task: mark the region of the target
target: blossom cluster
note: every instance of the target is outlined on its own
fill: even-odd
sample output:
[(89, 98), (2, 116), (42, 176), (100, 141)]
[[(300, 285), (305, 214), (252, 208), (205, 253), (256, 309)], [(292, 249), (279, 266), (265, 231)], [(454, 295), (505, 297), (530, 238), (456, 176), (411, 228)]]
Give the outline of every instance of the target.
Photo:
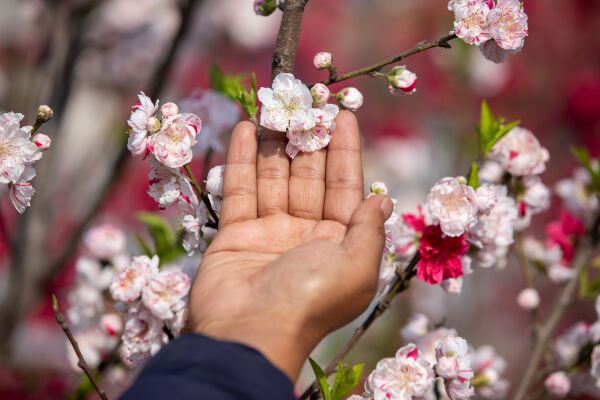
[[(43, 134), (39, 133), (32, 137), (33, 126), (21, 126), (21, 122), (24, 117), (21, 113), (8, 112), (0, 115), (0, 184), (7, 185), (10, 199), (16, 210), (21, 214), (30, 206), (31, 197), (36, 193), (31, 181), (36, 175), (34, 163), (42, 158), (42, 152), (50, 147), (51, 141), (49, 137)], [(36, 127), (50, 119), (53, 113), (49, 106), (40, 106), (37, 117)]]
[(487, 59), (497, 63), (504, 62), (509, 54), (515, 53), (521, 50), (524, 44), (524, 39), (528, 34), (527, 16), (523, 10), (522, 3), (517, 0), (449, 0), (448, 9), (454, 13), (454, 33), (466, 43), (478, 46), (482, 53)]

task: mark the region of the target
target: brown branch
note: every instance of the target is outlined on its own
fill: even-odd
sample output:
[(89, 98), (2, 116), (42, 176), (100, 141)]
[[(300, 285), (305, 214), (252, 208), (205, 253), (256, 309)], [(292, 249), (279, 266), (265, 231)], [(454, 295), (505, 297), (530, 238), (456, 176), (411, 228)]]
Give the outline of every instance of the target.
[(524, 245), (524, 236), (522, 232), (515, 233), (515, 242), (514, 246), (515, 248), (525, 284), (529, 288), (533, 288), (533, 276), (531, 270), (529, 261), (525, 252)]
[(418, 44), (413, 48), (398, 55), (387, 59), (375, 64), (342, 75), (330, 74), (330, 77), (322, 82), (323, 84), (327, 85), (343, 81), (357, 76), (370, 74), (378, 71), (385, 66), (398, 62), (410, 56), (435, 47), (450, 48), (450, 44), (448, 42), (457, 37), (455, 34), (450, 34), (432, 42), (422, 42)]
[(577, 289), (579, 280), (577, 278), (582, 270), (589, 264), (593, 257), (597, 245), (599, 241), (598, 232), (598, 226), (600, 223), (600, 217), (598, 217), (590, 233), (583, 238), (579, 245), (574, 259), (572, 265), (574, 276), (561, 290), (554, 303), (547, 319), (544, 323), (535, 330), (533, 346), (519, 382), (514, 392), (513, 400), (521, 400), (525, 399), (529, 388), (533, 380), (538, 369), (538, 365), (542, 358), (547, 345), (554, 333), (562, 317), (572, 301)]
[(308, 0), (285, 0), (283, 14), (278, 34), (275, 51), (273, 56), (272, 69), (272, 80), (280, 73), (293, 73), (295, 63), (297, 46), (300, 38), (301, 24), (304, 9)]
[[(410, 280), (416, 275), (416, 268), (418, 261), (418, 252), (411, 260), (404, 273), (402, 274), (397, 273), (388, 290), (385, 294), (383, 298), (379, 301), (363, 323), (355, 330), (352, 336), (341, 350), (330, 363), (324, 371), (325, 375), (328, 376), (335, 372), (340, 361), (348, 354), (377, 318), (387, 311), (396, 295), (404, 291), (408, 288)], [(299, 400), (304, 400), (309, 398), (317, 389), (317, 382), (315, 381), (305, 391), (299, 398)]]
[(78, 360), (78, 367), (81, 368), (91, 382), (95, 390), (102, 400), (107, 400), (106, 393), (102, 390), (94, 377), (94, 375), (81, 352), (77, 341), (73, 336), (68, 326), (65, 321), (63, 314), (60, 312), (56, 296), (52, 295), (53, 308), (56, 321), (60, 326), (64, 332), (77, 356)]

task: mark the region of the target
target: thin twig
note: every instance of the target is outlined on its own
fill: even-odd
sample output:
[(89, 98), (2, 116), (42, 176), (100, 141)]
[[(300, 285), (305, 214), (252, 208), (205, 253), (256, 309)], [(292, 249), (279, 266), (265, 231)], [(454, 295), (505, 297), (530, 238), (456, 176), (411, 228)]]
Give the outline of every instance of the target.
[(531, 271), (530, 264), (524, 249), (524, 237), (522, 232), (515, 233), (515, 248), (521, 269), (525, 285), (529, 288), (533, 288), (533, 277)]
[(78, 358), (78, 367), (81, 368), (91, 382), (95, 390), (102, 400), (107, 400), (106, 393), (101, 389), (94, 376), (90, 368), (80, 350), (78, 343), (73, 336), (68, 326), (65, 321), (63, 314), (60, 312), (56, 296), (52, 295), (53, 307), (55, 318), (67, 337)]
[[(416, 268), (418, 261), (418, 253), (411, 259), (403, 274), (397, 273), (388, 290), (383, 297), (376, 305), (372, 311), (362, 324), (355, 330), (352, 336), (341, 350), (330, 363), (324, 371), (325, 375), (327, 376), (335, 372), (340, 361), (347, 355), (376, 319), (389, 309), (392, 301), (396, 295), (404, 291), (408, 288), (410, 280), (416, 275)], [(317, 382), (315, 380), (298, 399), (303, 400), (308, 399), (311, 394), (317, 390)]]
[(398, 55), (387, 59), (375, 64), (342, 75), (330, 74), (330, 77), (322, 82), (323, 84), (327, 85), (343, 81), (357, 76), (370, 74), (378, 71), (385, 66), (398, 62), (410, 56), (435, 47), (450, 48), (449, 42), (458, 36), (454, 34), (450, 34), (432, 42), (422, 42), (418, 44), (413, 48)]
[(275, 51), (273, 56), (272, 69), (272, 80), (280, 73), (292, 73), (294, 68), (298, 43), (300, 38), (301, 24), (303, 13), (308, 0), (286, 0), (283, 6), (283, 14), (278, 34)]
[(189, 181), (194, 188), (200, 198), (207, 208), (213, 219), (214, 224), (218, 227), (219, 219), (214, 210), (210, 201), (207, 196), (203, 193), (202, 189), (199, 185), (194, 176), (188, 164), (184, 165), (184, 169), (188, 175)]

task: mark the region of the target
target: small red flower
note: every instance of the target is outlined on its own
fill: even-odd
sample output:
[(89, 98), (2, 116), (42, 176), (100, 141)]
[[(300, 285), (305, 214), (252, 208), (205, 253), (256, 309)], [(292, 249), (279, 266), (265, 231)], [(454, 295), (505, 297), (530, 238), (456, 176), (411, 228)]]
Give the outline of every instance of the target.
[(440, 284), (444, 279), (463, 277), (463, 270), (461, 258), (468, 251), (468, 245), (464, 235), (456, 237), (451, 237), (443, 235), (441, 228), (437, 225), (430, 225), (424, 228), (419, 247), (419, 261), (417, 265), (417, 277), (422, 280), (430, 284)]
[(585, 232), (585, 229), (582, 221), (575, 217), (564, 211), (560, 211), (560, 220), (549, 223), (546, 227), (546, 233), (548, 237), (548, 241), (550, 245), (559, 245), (563, 253), (563, 263), (566, 265), (570, 264), (573, 257), (575, 243), (577, 238), (582, 236)]

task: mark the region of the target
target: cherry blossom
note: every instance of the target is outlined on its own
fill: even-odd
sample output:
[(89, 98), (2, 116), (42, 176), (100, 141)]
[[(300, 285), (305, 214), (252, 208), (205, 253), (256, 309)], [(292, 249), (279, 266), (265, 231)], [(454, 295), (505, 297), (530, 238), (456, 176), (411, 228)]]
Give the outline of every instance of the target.
[(558, 371), (551, 374), (544, 380), (544, 385), (547, 391), (551, 394), (558, 397), (565, 397), (569, 392), (571, 387), (571, 383), (566, 373), (562, 371)]
[(563, 206), (573, 215), (579, 217), (584, 221), (590, 221), (598, 210), (600, 206), (600, 199), (589, 188), (591, 184), (591, 177), (588, 171), (583, 168), (576, 168), (572, 177), (558, 181), (554, 187), (555, 193), (561, 198)]
[(40, 133), (34, 136), (32, 140), (35, 145), (37, 146), (39, 150), (47, 150), (51, 145), (51, 138), (44, 134)]
[(288, 129), (294, 132), (307, 130), (313, 127), (315, 122), (309, 113), (313, 100), (309, 89), (299, 80), (294, 78), (293, 74), (285, 73), (281, 73), (275, 77), (272, 84), (272, 88), (260, 88), (258, 91), (258, 97), (262, 104), (261, 111), (260, 124), (266, 128), (285, 133)]
[(427, 205), (428, 211), (434, 222), (439, 222), (441, 228), (445, 235), (456, 237), (461, 235), (469, 228), (473, 227), (477, 222), (477, 217), (479, 210), (478, 203), (478, 199), (473, 188), (465, 184), (461, 183), (455, 178), (447, 177), (437, 182), (431, 189), (427, 198)]
[(457, 36), (468, 44), (480, 45), (492, 37), (488, 31), (487, 21), (490, 10), (489, 2), (481, 0), (451, 0), (448, 6), (449, 10), (453, 11), (455, 16), (454, 25), (454, 31)]
[(12, 203), (16, 210), (21, 214), (25, 211), (26, 208), (30, 206), (31, 199), (35, 192), (34, 188), (30, 182), (35, 176), (36, 173), (34, 168), (29, 165), (25, 165), (23, 170), (16, 182), (9, 182), (9, 196)]
[(144, 308), (139, 311), (128, 315), (125, 325), (122, 340), (126, 350), (126, 358), (135, 366), (148, 359), (159, 351), (162, 346), (168, 342), (167, 336), (163, 331), (163, 322)]
[(214, 210), (218, 213), (220, 213), (222, 201), (223, 189), (223, 184), (225, 169), (225, 165), (220, 165), (212, 168), (207, 175), (206, 188), (208, 192), (208, 196)]
[(527, 15), (523, 12), (522, 3), (517, 0), (497, 0), (496, 6), (490, 11), (488, 16), (489, 32), (494, 40), (502, 49), (509, 50), (519, 50), (523, 47), (524, 39), (528, 34)]
[(160, 319), (169, 319), (174, 317), (176, 312), (182, 309), (185, 305), (183, 298), (188, 294), (191, 282), (190, 278), (182, 272), (176, 270), (162, 272), (155, 274), (148, 278), (147, 284), (142, 291), (142, 300), (147, 309)]
[(488, 216), (491, 210), (497, 202), (497, 197), (494, 188), (489, 184), (487, 185), (483, 185), (477, 188), (475, 192), (477, 200), (477, 205), (480, 211)]
[(182, 224), (185, 230), (185, 234), (183, 240), (183, 246), (189, 255), (193, 255), (198, 251), (203, 252), (206, 248), (206, 243), (203, 238), (203, 232), (202, 227), (208, 222), (206, 206), (202, 203), (196, 206), (191, 213), (186, 213), (182, 219)]
[(357, 89), (353, 87), (349, 87), (342, 90), (336, 94), (336, 98), (341, 105), (346, 109), (352, 111), (356, 111), (362, 106), (363, 102), (363, 96), (361, 92)]
[(313, 98), (313, 102), (318, 105), (327, 103), (329, 99), (330, 95), (330, 91), (328, 87), (321, 83), (316, 83), (311, 89), (311, 94)]
[(394, 358), (385, 358), (379, 361), (375, 369), (369, 376), (366, 383), (367, 391), (373, 394), (374, 400), (409, 400), (415, 397), (424, 396), (431, 388), (433, 384), (434, 373), (431, 366), (422, 356), (416, 345), (411, 343), (398, 350)]
[(42, 157), (42, 153), (34, 143), (30, 141), (30, 132), (32, 128), (29, 126), (20, 127), (20, 122), (23, 118), (22, 114), (10, 112), (0, 115), (0, 183), (6, 184), (13, 183), (13, 184), (27, 182), (28, 180), (23, 177), (26, 167), (32, 164)]
[(169, 168), (154, 159), (150, 159), (149, 162), (151, 170), (149, 174), (149, 189), (147, 192), (159, 205), (159, 210), (164, 210), (168, 208), (176, 202), (180, 201), (189, 202), (193, 200), (197, 203), (196, 195), (188, 180), (182, 174), (178, 169)]
[(116, 274), (110, 287), (110, 291), (113, 298), (118, 301), (122, 301), (127, 303), (135, 301), (140, 298), (143, 289), (146, 284), (149, 277), (158, 272), (159, 259), (157, 255), (151, 259), (147, 256), (138, 256), (133, 258), (132, 264)]
[(201, 127), (201, 122), (200, 118), (193, 114), (177, 114), (177, 115), (163, 119), (161, 130), (149, 137), (147, 141), (148, 150), (152, 153), (157, 160), (170, 168), (179, 168), (190, 162), (193, 156), (192, 147), (196, 142), (195, 138)]
[(428, 225), (424, 230), (420, 242), (419, 251), (419, 260), (417, 266), (417, 277), (422, 280), (430, 284), (440, 284), (444, 279), (457, 278), (463, 275), (463, 270), (461, 258), (468, 251), (468, 246), (464, 236), (452, 237), (444, 236), (440, 227), (436, 225)]
[(435, 367), (437, 375), (446, 380), (446, 389), (452, 399), (461, 399), (470, 397), (475, 394), (473, 389), (469, 383), (474, 374), (471, 364), (471, 360), (468, 354), (469, 349), (466, 340), (460, 337), (452, 335), (448, 335), (439, 342), (436, 347), (436, 359), (437, 363)]
[(83, 238), (83, 242), (86, 248), (91, 255), (100, 259), (109, 260), (114, 257), (123, 253), (125, 248), (126, 240), (125, 236), (122, 230), (113, 225), (108, 223), (104, 223), (96, 226), (87, 231)]
[(321, 107), (309, 110), (310, 118), (315, 121), (312, 128), (308, 130), (296, 132), (288, 131), (287, 136), (289, 141), (286, 147), (286, 152), (290, 158), (294, 158), (299, 152), (313, 152), (327, 146), (331, 138), (329, 133), (335, 129), (335, 124), (334, 120), (339, 111), (338, 106), (331, 104), (326, 104)]
[(478, 381), (478, 385), (474, 385), (478, 394), (485, 398), (494, 399), (501, 399), (507, 396), (510, 383), (506, 379), (501, 377), (506, 368), (506, 361), (496, 353), (495, 349), (492, 346), (486, 345), (476, 349), (471, 349), (470, 355), (471, 359), (471, 364), (473, 368), (475, 376), (472, 382)]
[(386, 252), (395, 253), (396, 257), (402, 260), (408, 260), (413, 257), (418, 247), (421, 235), (427, 224), (428, 217), (423, 213), (423, 209), (420, 205), (417, 209), (417, 213), (413, 214), (407, 213), (398, 215), (395, 211), (385, 223), (386, 239)]
[(121, 318), (118, 314), (114, 313), (103, 314), (100, 320), (100, 327), (107, 335), (115, 337), (120, 334), (123, 330), (123, 322)]
[(522, 197), (522, 200), (527, 206), (530, 211), (535, 214), (544, 211), (548, 209), (550, 205), (550, 191), (547, 186), (543, 183), (539, 177), (535, 176), (526, 176), (523, 180), (525, 191)]
[(592, 338), (589, 324), (583, 321), (579, 321), (573, 325), (563, 334), (555, 339), (553, 346), (553, 352), (558, 366), (563, 367), (570, 367), (576, 360), (580, 351), (586, 344), (590, 342)]
[(544, 172), (546, 162), (549, 158), (549, 153), (545, 148), (541, 146), (536, 137), (529, 130), (519, 127), (515, 127), (494, 145), (490, 153), (491, 158), (501, 164), (506, 171), (515, 176), (536, 175)]
[(395, 66), (390, 72), (386, 77), (389, 83), (388, 87), (389, 91), (393, 94), (412, 94), (416, 92), (416, 87), (418, 79), (416, 74), (410, 71), (403, 66)]
[(143, 154), (147, 151), (148, 120), (154, 116), (158, 108), (158, 99), (155, 105), (153, 104), (151, 99), (142, 92), (138, 95), (139, 102), (134, 105), (130, 118), (127, 123), (130, 129), (130, 135), (128, 141), (127, 147), (134, 156)]
[(540, 302), (540, 298), (538, 292), (533, 288), (524, 288), (519, 294), (517, 298), (517, 302), (520, 307), (526, 310), (533, 310), (538, 307)]
[(321, 70), (330, 68), (332, 64), (332, 57), (331, 53), (325, 52), (320, 52), (315, 55), (313, 62), (314, 65), (317, 69)]
[(161, 114), (163, 118), (173, 117), (179, 114), (179, 110), (178, 106), (174, 103), (172, 102), (168, 102), (161, 106)]

